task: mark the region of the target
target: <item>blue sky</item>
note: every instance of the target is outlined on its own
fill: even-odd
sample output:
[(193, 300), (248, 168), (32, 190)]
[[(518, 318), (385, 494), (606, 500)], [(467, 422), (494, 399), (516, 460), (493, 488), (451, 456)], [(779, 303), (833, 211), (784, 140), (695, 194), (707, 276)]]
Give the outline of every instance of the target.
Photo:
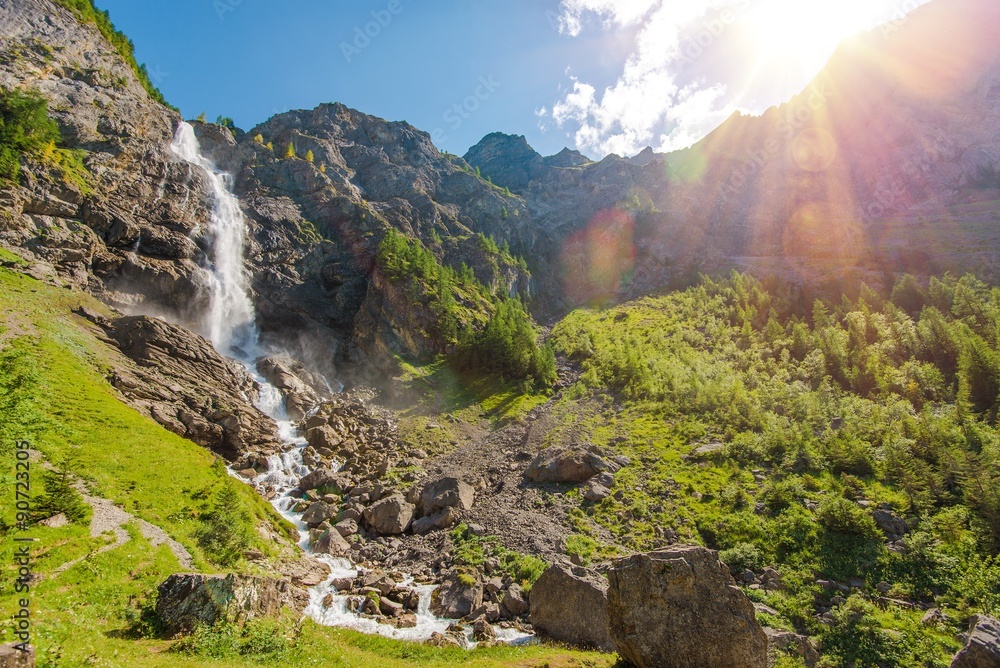
[[(138, 60), (145, 63), (168, 100), (190, 118), (204, 111), (211, 120), (225, 114), (246, 130), (277, 112), (335, 101), (390, 120), (405, 120), (435, 135), (440, 147), (460, 155), (491, 131), (525, 134), (541, 153), (554, 153), (573, 140), (557, 129), (542, 133), (535, 111), (556, 99), (570, 65), (589, 78), (612, 81), (628, 52), (627, 37), (605, 34), (575, 38), (560, 33), (556, 21), (558, 0), (399, 0), (401, 9), (359, 53), (344, 54), (343, 43), (354, 45), (357, 30), (374, 20), (371, 13), (387, 12), (390, 0), (292, 0), (280, 3), (269, 0), (174, 0), (168, 3), (145, 0), (97, 0), (98, 6), (109, 11), (117, 27), (134, 39)], [(485, 98), (467, 118), (448, 111), (478, 92)], [(480, 79), (492, 80), (492, 92), (481, 86)]]
[(405, 120), (430, 133), (438, 147), (461, 155), (488, 133), (498, 131), (525, 135), (537, 151), (548, 156), (568, 145), (598, 159), (611, 152), (630, 156), (648, 145), (664, 152), (694, 143), (736, 110), (756, 114), (800, 91), (819, 70), (841, 38), (891, 19), (902, 26), (906, 11), (928, 0), (532, 0), (218, 0), (95, 0), (136, 44), (136, 57), (146, 64), (154, 81), (186, 117), (230, 115), (245, 130), (282, 111), (336, 101), (388, 120)]

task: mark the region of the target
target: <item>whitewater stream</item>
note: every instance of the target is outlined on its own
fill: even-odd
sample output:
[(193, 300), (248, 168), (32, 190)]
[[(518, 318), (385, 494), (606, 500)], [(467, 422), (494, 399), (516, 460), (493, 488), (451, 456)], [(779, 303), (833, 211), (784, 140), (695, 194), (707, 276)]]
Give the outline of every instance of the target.
[[(299, 547), (308, 553), (310, 540), (308, 527), (294, 509), (300, 500), (291, 495), (302, 477), (310, 472), (302, 457), (306, 442), (286, 413), (284, 395), (257, 372), (256, 360), (267, 352), (260, 350), (255, 311), (248, 290), (248, 279), (244, 264), (244, 251), (246, 227), (238, 199), (231, 191), (231, 176), (217, 169), (202, 153), (193, 126), (182, 121), (177, 130), (171, 148), (174, 153), (205, 174), (212, 188), (211, 221), (206, 236), (210, 246), (203, 267), (209, 292), (209, 307), (202, 319), (202, 331), (219, 353), (241, 363), (258, 384), (260, 391), (256, 406), (276, 422), (285, 451), (268, 457), (268, 469), (251, 482), (262, 495), (273, 489), (272, 506), (299, 530)], [(359, 576), (358, 568), (347, 559), (338, 559), (325, 555), (313, 555), (330, 566), (331, 574), (327, 580), (309, 591), (310, 601), (304, 613), (321, 625), (352, 629), (402, 640), (423, 641), (438, 633), (444, 634), (455, 621), (436, 617), (429, 611), (435, 585), (413, 585), (412, 578), (399, 584), (413, 588), (419, 595), (416, 627), (399, 629), (349, 611), (349, 597), (338, 592), (333, 581)], [(519, 644), (530, 640), (532, 636), (513, 630), (495, 627), (498, 641)], [(467, 632), (467, 647), (475, 647), (470, 628)]]

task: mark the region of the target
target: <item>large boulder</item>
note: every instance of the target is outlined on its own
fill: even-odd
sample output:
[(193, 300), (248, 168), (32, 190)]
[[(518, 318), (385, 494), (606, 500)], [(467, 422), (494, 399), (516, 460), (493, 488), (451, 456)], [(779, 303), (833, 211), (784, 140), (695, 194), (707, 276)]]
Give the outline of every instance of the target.
[(532, 481), (543, 483), (547, 482), (566, 483), (582, 483), (604, 472), (616, 472), (620, 467), (614, 463), (589, 450), (553, 448), (541, 452), (532, 462), (527, 470), (526, 475)]
[(296, 596), (290, 581), (263, 577), (235, 575), (174, 574), (159, 586), (156, 610), (169, 631), (174, 633), (193, 630), (198, 625), (211, 625), (221, 621), (244, 623), (255, 618), (276, 615), (286, 604), (295, 607)]
[(313, 471), (302, 478), (299, 482), (299, 489), (304, 492), (321, 489), (328, 493), (343, 494), (346, 490), (352, 486), (352, 482), (348, 474), (335, 472), (329, 469), (321, 468)]
[(421, 494), (421, 504), (423, 516), (429, 516), (447, 508), (456, 508), (467, 511), (472, 509), (475, 496), (475, 489), (466, 483), (454, 477), (445, 477), (429, 482), (425, 485)]
[(453, 572), (432, 594), (430, 610), (436, 616), (447, 619), (461, 619), (467, 617), (483, 605), (483, 585), (472, 576)]
[(415, 506), (407, 502), (403, 496), (397, 494), (386, 498), (365, 509), (363, 516), (368, 527), (377, 533), (386, 536), (403, 534), (409, 529), (415, 516)]
[(435, 514), (415, 520), (412, 525), (412, 530), (415, 535), (424, 535), (433, 531), (451, 528), (457, 524), (459, 520), (459, 514), (455, 507), (448, 507)]
[(1000, 623), (997, 619), (987, 616), (975, 616), (971, 622), (969, 637), (966, 645), (955, 657), (950, 668), (1000, 668)]
[[(531, 623), (537, 632), (555, 640), (578, 646), (614, 651), (615, 647), (609, 626), (608, 607), (608, 580), (598, 573), (585, 568), (562, 565), (551, 565), (533, 585), (529, 597)], [(505, 610), (509, 603), (504, 599)]]
[(768, 639), (756, 619), (754, 606), (733, 581), (728, 569), (720, 562), (715, 552), (696, 546), (674, 546), (663, 550), (617, 560), (609, 573), (608, 608), (611, 632), (620, 654), (638, 668), (766, 668)]

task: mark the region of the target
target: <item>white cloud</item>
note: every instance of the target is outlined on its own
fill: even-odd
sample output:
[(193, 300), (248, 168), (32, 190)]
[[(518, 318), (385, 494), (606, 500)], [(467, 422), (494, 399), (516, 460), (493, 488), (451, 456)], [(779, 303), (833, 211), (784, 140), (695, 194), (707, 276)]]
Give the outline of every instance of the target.
[(605, 32), (638, 26), (634, 43), (616, 81), (602, 90), (568, 72), (571, 84), (549, 108), (550, 119), (574, 138), (578, 148), (593, 154), (633, 155), (650, 145), (659, 150), (674, 150), (694, 144), (737, 110), (755, 114), (803, 89), (832, 51), (840, 38), (898, 16), (901, 1), (908, 11), (928, 0), (811, 0), (804, 6), (804, 0), (562, 0), (559, 24), (562, 31), (574, 37), (591, 28), (594, 20)]
[(588, 14), (593, 14), (604, 19), (606, 25), (621, 26), (633, 25), (642, 19), (660, 4), (659, 0), (565, 0), (561, 6), (562, 11), (559, 22), (560, 30), (573, 36), (579, 35), (583, 28), (583, 19)]
[(603, 20), (607, 28), (618, 28), (642, 22), (634, 47), (617, 82), (599, 93), (593, 85), (574, 79), (572, 89), (553, 105), (551, 113), (558, 126), (572, 131), (578, 147), (606, 154), (634, 155), (648, 145), (658, 143), (660, 147), (678, 147), (697, 140), (712, 120), (733, 110), (724, 103), (725, 86), (713, 85), (702, 89), (685, 84), (679, 77), (680, 66), (685, 59), (683, 38), (687, 30), (711, 11), (730, 5), (743, 5), (748, 0), (635, 0), (628, 2), (605, 0), (562, 0), (562, 23), (566, 32), (578, 36), (589, 13)]

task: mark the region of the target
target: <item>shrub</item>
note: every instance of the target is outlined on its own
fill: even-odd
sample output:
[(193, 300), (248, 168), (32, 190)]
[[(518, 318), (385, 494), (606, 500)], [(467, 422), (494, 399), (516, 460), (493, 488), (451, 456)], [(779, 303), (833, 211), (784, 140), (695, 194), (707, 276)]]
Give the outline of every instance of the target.
[(226, 481), (223, 486), (216, 494), (214, 502), (208, 511), (201, 516), (203, 527), (198, 533), (198, 542), (213, 562), (228, 568), (241, 560), (244, 551), (253, 544), (254, 528), (253, 516), (244, 504), (231, 482)]
[(731, 572), (735, 575), (747, 570), (752, 571), (760, 571), (768, 564), (765, 556), (755, 545), (748, 543), (741, 543), (732, 548), (719, 553), (719, 557), (721, 561), (729, 567)]
[(271, 662), (286, 658), (293, 648), (293, 642), (287, 637), (288, 631), (278, 621), (263, 619), (249, 621), (243, 628), (232, 622), (219, 623), (213, 626), (199, 626), (192, 634), (173, 645), (172, 651), (206, 658), (219, 659), (238, 657), (246, 657)]
[(53, 146), (62, 139), (57, 124), (47, 116), (47, 102), (40, 94), (31, 91), (25, 92), (0, 88), (0, 179), (16, 181), (20, 173), (20, 162), (23, 155), (41, 157), (49, 145)]
[(63, 513), (71, 522), (81, 522), (88, 518), (89, 509), (82, 497), (73, 487), (68, 472), (63, 469), (58, 471), (45, 471), (42, 476), (45, 493), (40, 498), (36, 498), (33, 504), (32, 513), (37, 520), (43, 520), (58, 514)]
[(260, 145), (264, 145), (264, 139), (262, 135), (263, 134), (257, 133), (259, 134), (254, 135), (253, 140), (254, 143)]
[(872, 518), (855, 503), (841, 497), (834, 497), (824, 501), (817, 510), (817, 519), (820, 525), (827, 531), (832, 533), (869, 539), (873, 539), (879, 537), (879, 532)]

